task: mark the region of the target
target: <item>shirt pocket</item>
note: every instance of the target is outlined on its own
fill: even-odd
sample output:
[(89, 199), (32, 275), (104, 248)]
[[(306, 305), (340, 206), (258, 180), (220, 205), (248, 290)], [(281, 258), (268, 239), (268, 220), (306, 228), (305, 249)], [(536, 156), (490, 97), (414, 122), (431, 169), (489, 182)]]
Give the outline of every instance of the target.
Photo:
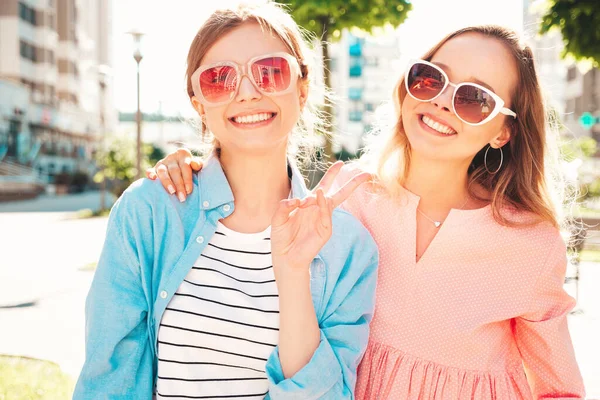
[(326, 270), (324, 262), (320, 259), (314, 259), (311, 264), (310, 269), (310, 286), (312, 298), (313, 303), (316, 315), (318, 320), (320, 320), (322, 314), (322, 310), (325, 290), (326, 284)]

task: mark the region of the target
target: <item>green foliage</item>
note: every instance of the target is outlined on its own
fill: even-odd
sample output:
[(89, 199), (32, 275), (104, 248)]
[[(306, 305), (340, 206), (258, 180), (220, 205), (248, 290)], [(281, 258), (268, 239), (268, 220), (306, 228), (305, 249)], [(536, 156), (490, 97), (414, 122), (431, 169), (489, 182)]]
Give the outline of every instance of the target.
[(563, 157), (566, 161), (570, 162), (578, 158), (588, 158), (596, 154), (598, 149), (596, 140), (590, 137), (581, 137), (571, 141), (566, 141), (561, 144), (561, 152)]
[(71, 398), (74, 385), (74, 381), (69, 376), (62, 372), (59, 366), (50, 362), (20, 357), (4, 356), (0, 356), (0, 400), (66, 400)]
[(565, 46), (563, 56), (569, 55), (573, 57), (577, 60), (591, 60), (597, 68), (600, 62), (600, 1), (596, 0), (547, 0), (549, 4), (548, 10), (542, 18), (542, 23), (540, 29), (540, 33), (544, 34), (553, 29), (557, 29), (561, 32)]
[[(123, 138), (112, 138), (105, 151), (99, 151), (96, 155), (96, 161), (98, 166), (104, 166), (103, 170), (99, 171), (94, 177), (94, 181), (98, 183), (102, 181), (103, 177), (112, 183), (112, 191), (117, 197), (135, 180), (136, 174), (136, 144), (134, 140)], [(143, 144), (142, 149), (142, 158), (141, 167), (143, 172), (151, 166), (166, 155), (163, 150), (151, 144)]]
[(345, 28), (351, 28), (356, 27), (366, 31), (389, 24), (395, 27), (403, 23), (413, 5), (407, 0), (297, 0), (278, 0), (279, 3), (289, 6), (292, 15), (297, 23), (326, 41), (331, 40), (331, 35), (336, 31), (340, 31)]

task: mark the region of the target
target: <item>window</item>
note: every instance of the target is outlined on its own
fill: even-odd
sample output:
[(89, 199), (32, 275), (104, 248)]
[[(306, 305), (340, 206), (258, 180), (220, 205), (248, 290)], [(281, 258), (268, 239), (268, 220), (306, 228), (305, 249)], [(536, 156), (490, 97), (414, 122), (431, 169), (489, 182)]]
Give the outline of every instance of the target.
[(349, 88), (349, 93), (348, 97), (352, 100), (361, 100), (362, 96), (363, 89), (361, 88)]
[(21, 40), (20, 43), (20, 53), (21, 57), (25, 58), (31, 61), (35, 62), (37, 58), (36, 57), (36, 48), (28, 43)]
[(374, 111), (374, 107), (373, 103), (365, 103), (365, 111)]
[(362, 48), (363, 40), (360, 39), (355, 37), (351, 37), (349, 41), (349, 55), (352, 56), (358, 57), (362, 55)]
[(577, 71), (576, 66), (570, 66), (567, 73), (567, 81), (571, 81), (575, 79), (577, 75)]
[(352, 77), (360, 77), (362, 74), (362, 66), (359, 64), (354, 64), (350, 66), (349, 71), (349, 76)]
[(362, 121), (362, 117), (363, 115), (362, 111), (350, 111), (349, 114), (349, 120), (354, 122), (358, 122)]
[(30, 24), (35, 25), (36, 25), (36, 13), (34, 9), (20, 2), (19, 3), (19, 15), (20, 19), (30, 23)]

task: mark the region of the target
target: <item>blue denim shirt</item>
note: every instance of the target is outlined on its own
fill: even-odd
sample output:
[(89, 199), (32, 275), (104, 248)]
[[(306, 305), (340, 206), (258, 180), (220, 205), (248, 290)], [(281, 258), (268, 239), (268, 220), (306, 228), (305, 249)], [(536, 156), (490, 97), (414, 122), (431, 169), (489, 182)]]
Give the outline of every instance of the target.
[[(158, 182), (143, 179), (136, 182), (127, 189), (111, 210), (103, 249), (86, 303), (86, 358), (72, 399), (151, 399), (155, 385), (157, 366), (157, 332), (165, 308), (215, 232), (217, 221), (230, 215), (234, 210), (234, 198), (218, 159), (212, 156), (199, 174), (194, 175), (194, 190), (184, 203), (169, 195)], [(310, 265), (311, 293), (321, 332), (319, 345), (308, 364), (289, 379), (284, 378), (276, 347), (267, 361), (266, 370), (269, 383), (268, 399), (350, 399), (354, 397), (356, 370), (366, 348), (374, 305), (378, 257), (376, 245), (369, 233), (353, 216), (337, 208), (333, 213), (333, 235)], [(303, 197), (308, 193), (297, 167), (292, 166), (292, 189), (294, 197)]]

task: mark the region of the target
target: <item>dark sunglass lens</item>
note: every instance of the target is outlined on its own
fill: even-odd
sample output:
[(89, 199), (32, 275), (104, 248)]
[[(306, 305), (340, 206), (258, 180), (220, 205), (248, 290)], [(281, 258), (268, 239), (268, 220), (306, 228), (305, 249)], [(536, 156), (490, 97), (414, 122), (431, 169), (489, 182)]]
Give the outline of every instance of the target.
[(496, 103), (490, 93), (475, 86), (469, 85), (462, 85), (457, 89), (454, 100), (454, 108), (459, 117), (470, 123), (478, 123), (486, 119), (494, 110), (496, 106)]
[(426, 101), (432, 99), (439, 94), (444, 87), (445, 79), (441, 72), (435, 68), (426, 64), (418, 63), (412, 66), (408, 73), (407, 86), (411, 95), (420, 100)]

